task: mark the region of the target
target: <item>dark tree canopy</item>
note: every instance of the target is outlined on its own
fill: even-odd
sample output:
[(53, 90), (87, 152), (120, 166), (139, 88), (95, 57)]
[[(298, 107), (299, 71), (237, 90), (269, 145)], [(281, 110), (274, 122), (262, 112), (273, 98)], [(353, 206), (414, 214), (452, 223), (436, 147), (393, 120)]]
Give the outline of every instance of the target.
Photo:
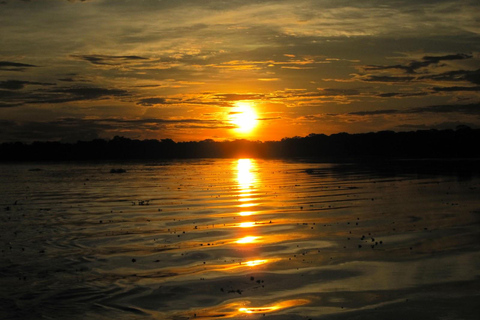
[(333, 134), (329, 136), (322, 134), (311, 134), (305, 137), (284, 138), (280, 141), (258, 141), (240, 140), (217, 142), (210, 139), (201, 141), (181, 142), (175, 142), (171, 139), (153, 140), (134, 140), (117, 136), (110, 140), (97, 139), (90, 141), (79, 141), (73, 144), (56, 142), (34, 142), (30, 144), (17, 143), (4, 143), (0, 145), (0, 161), (50, 161), (95, 160), (162, 159), (187, 158), (223, 158), (244, 157), (267, 158), (311, 157), (320, 159), (373, 157), (378, 158), (470, 158), (480, 157), (480, 148), (476, 147), (480, 139), (480, 130), (462, 126), (454, 130), (426, 130), (411, 132), (404, 132), (382, 131), (374, 133), (353, 134), (343, 133)]

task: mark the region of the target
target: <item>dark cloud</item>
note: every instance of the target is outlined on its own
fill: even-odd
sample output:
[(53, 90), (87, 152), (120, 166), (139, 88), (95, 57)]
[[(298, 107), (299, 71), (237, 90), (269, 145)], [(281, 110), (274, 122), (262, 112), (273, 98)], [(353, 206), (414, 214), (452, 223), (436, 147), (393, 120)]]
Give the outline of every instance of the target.
[(396, 114), (411, 114), (434, 113), (458, 113), (470, 115), (480, 115), (480, 103), (474, 103), (470, 104), (466, 104), (444, 105), (437, 105), (422, 107), (411, 108), (403, 110), (388, 109), (371, 111), (363, 111), (347, 113), (350, 115), (365, 116), (377, 115)]
[(262, 121), (267, 121), (278, 120), (282, 118), (280, 117), (269, 117), (265, 118), (258, 118), (255, 120)]
[(185, 125), (181, 124), (183, 125), (175, 125), (175, 128), (179, 128), (198, 129), (233, 129), (237, 128), (236, 126), (229, 124), (211, 125)]
[(365, 76), (361, 76), (360, 81), (370, 82), (410, 82), (416, 79), (415, 77), (409, 76), (384, 76), (369, 75)]
[(467, 91), (480, 92), (480, 86), (472, 87), (463, 87), (456, 86), (452, 87), (435, 87), (431, 89), (437, 92), (450, 92), (463, 91)]
[[(19, 96), (18, 95), (16, 92), (14, 92), (10, 91), (12, 90), (0, 90), (0, 99), (11, 99)], [(4, 101), (5, 103), (5, 100)]]
[[(126, 125), (133, 129), (138, 128), (138, 126), (166, 125), (167, 124), (186, 124), (184, 123), (193, 124), (197, 124), (210, 125), (210, 127), (216, 127), (220, 124), (224, 126), (225, 122), (219, 120), (197, 119), (159, 119), (155, 118), (139, 119), (127, 119), (105, 118), (107, 119), (91, 120), (82, 120), (85, 121), (94, 122), (98, 124), (104, 124), (113, 125), (113, 127), (117, 128), (120, 126)], [(78, 120), (76, 119), (70, 119), (73, 120)]]
[(259, 94), (216, 94), (215, 97), (220, 100), (223, 101), (231, 101), (250, 100), (257, 100), (261, 99), (265, 97), (265, 95)]
[(364, 66), (363, 70), (368, 71), (381, 71), (385, 70), (398, 69), (406, 71), (408, 73), (414, 73), (412, 68), (406, 65), (398, 65), (382, 66), (374, 65), (370, 65), (365, 67)]
[(316, 121), (322, 118), (323, 115), (307, 115), (300, 117), (297, 119), (301, 120), (305, 120)]
[(94, 100), (109, 96), (114, 96), (119, 97), (127, 95), (127, 91), (120, 89), (111, 89), (95, 87), (72, 87), (70, 88), (66, 88), (55, 90), (50, 91), (51, 93), (56, 94), (64, 95), (67, 97), (64, 99), (81, 100)]
[(448, 55), (440, 56), (425, 56), (420, 60), (416, 61), (412, 61), (406, 65), (398, 65), (384, 66), (370, 65), (364, 68), (364, 70), (380, 70), (399, 69), (404, 71), (410, 74), (416, 73), (416, 70), (422, 68), (427, 67), (433, 64), (437, 64), (442, 61), (461, 60), (472, 58), (474, 56), (466, 54), (459, 53), (457, 54)]
[[(473, 56), (465, 54), (453, 54), (455, 55), (435, 56), (425, 56), (419, 61), (413, 61), (406, 65), (378, 66), (368, 66), (363, 68), (364, 71), (380, 71), (380, 74), (371, 73), (361, 74), (357, 74), (356, 78), (361, 81), (368, 82), (393, 83), (418, 82), (448, 82), (467, 82), (479, 85), (480, 83), (480, 69), (474, 70), (456, 70), (438, 73), (434, 73), (433, 70), (427, 70), (420, 74), (416, 72), (417, 69), (435, 64), (435, 65), (442, 61), (446, 61), (468, 59), (472, 58)], [(399, 69), (404, 71), (404, 75), (397, 72), (392, 72), (392, 74), (385, 74), (385, 71), (392, 69)], [(466, 90), (456, 90), (459, 91), (476, 91), (473, 89), (468, 89)], [(437, 92), (442, 90), (433, 90)], [(394, 95), (398, 97), (401, 95)]]
[(80, 120), (73, 119), (62, 119), (58, 120), (45, 122), (23, 122), (5, 121), (2, 124), (0, 131), (4, 141), (23, 141), (27, 142), (38, 141), (51, 141), (74, 142), (81, 140), (90, 140), (98, 138), (100, 133), (105, 129), (93, 123), (86, 124)]
[(137, 56), (123, 56), (101, 55), (71, 55), (73, 58), (89, 62), (95, 65), (104, 65), (111, 66), (120, 65), (133, 62), (145, 60), (149, 60), (148, 58)]
[(454, 54), (442, 56), (425, 56), (424, 55), (423, 60), (430, 63), (437, 63), (441, 61), (456, 60), (460, 60), (469, 59), (473, 57), (473, 56), (469, 54), (457, 53), (459, 54)]
[(401, 113), (397, 110), (391, 109), (384, 109), (384, 110), (366, 111), (362, 111), (347, 113), (350, 115), (366, 116), (373, 115), (377, 115), (392, 114)]
[(360, 95), (360, 91), (355, 89), (342, 89), (330, 88), (327, 88), (323, 89), (318, 89), (321, 90), (321, 95), (336, 96), (351, 96)]
[(480, 115), (480, 103), (475, 103), (471, 104), (467, 104), (445, 105), (439, 105), (423, 107), (412, 108), (405, 111), (402, 113), (459, 113), (471, 115)]
[(22, 89), (27, 85), (36, 85), (47, 86), (56, 85), (52, 83), (31, 82), (29, 81), (11, 80), (7, 80), (5, 81), (0, 81), (0, 89), (14, 90), (18, 90)]
[(409, 93), (389, 92), (391, 93), (383, 93), (376, 95), (379, 97), (387, 98), (392, 97), (408, 97), (425, 96), (429, 94), (430, 93), (425, 92)]
[(3, 108), (8, 108), (15, 107), (19, 106), (19, 104), (15, 104), (7, 103), (0, 102), (0, 109)]
[(452, 129), (456, 129), (462, 126), (467, 126), (473, 128), (477, 128), (478, 126), (472, 123), (463, 122), (457, 121), (453, 122), (445, 122), (428, 125), (426, 124), (402, 124), (395, 127), (395, 129), (420, 130), (426, 130), (435, 129), (439, 130)]
[(146, 106), (151, 106), (161, 104), (166, 104), (167, 102), (165, 98), (144, 98), (146, 99), (141, 99), (138, 103), (139, 105)]
[(421, 61), (413, 61), (407, 66), (411, 69), (410, 70), (406, 70), (410, 73), (415, 73), (416, 70), (421, 68), (426, 67), (432, 64), (437, 64), (442, 61), (461, 60), (472, 58), (472, 56), (471, 55), (463, 54), (452, 54), (454, 55), (436, 56), (424, 56)]
[(7, 71), (15, 71), (19, 72), (24, 71), (28, 68), (33, 68), (38, 66), (34, 65), (28, 64), (14, 62), (6, 61), (0, 61), (0, 70)]
[(57, 120), (41, 122), (37, 121), (22, 122), (14, 121), (0, 121), (0, 132), (4, 141), (56, 141), (75, 142), (79, 140), (91, 140), (100, 137), (111, 137), (115, 135), (135, 135), (139, 132), (155, 131), (160, 132), (167, 127), (182, 128), (213, 129), (224, 128), (228, 129), (235, 128), (229, 123), (224, 121), (204, 119), (157, 119), (153, 118), (145, 119), (117, 119), (113, 118), (97, 119), (62, 118)]
[[(39, 104), (48, 103), (52, 104), (69, 102), (104, 99), (111, 97), (124, 97), (128, 95), (126, 90), (95, 87), (68, 87), (66, 88), (59, 88), (48, 90), (38, 90), (27, 92), (20, 92), (12, 90), (0, 90), (0, 98), (2, 102), (10, 105)], [(8, 84), (11, 87), (16, 85)], [(16, 84), (17, 88), (20, 84)]]
[(464, 81), (479, 85), (480, 85), (480, 69), (475, 70), (458, 70), (447, 72), (442, 73), (434, 75), (430, 75), (421, 77), (418, 79), (426, 79), (438, 81)]

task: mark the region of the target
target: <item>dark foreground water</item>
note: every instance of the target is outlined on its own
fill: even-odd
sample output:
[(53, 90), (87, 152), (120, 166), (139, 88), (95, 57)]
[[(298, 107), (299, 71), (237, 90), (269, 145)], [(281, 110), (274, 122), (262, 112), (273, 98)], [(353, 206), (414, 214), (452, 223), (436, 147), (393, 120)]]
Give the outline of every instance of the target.
[[(405, 163), (392, 167), (244, 159), (224, 159), (122, 164), (44, 164), (0, 165), (0, 319), (387, 319), (476, 319), (480, 313), (480, 177), (463, 168), (432, 170), (431, 165)], [(125, 173), (110, 173), (111, 169), (126, 169)]]

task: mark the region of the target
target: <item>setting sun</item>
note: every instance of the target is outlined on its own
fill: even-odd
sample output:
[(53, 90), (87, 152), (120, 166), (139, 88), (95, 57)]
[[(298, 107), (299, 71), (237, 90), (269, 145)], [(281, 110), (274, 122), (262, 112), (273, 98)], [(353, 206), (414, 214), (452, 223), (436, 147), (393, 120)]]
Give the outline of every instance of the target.
[(250, 102), (236, 102), (233, 110), (230, 114), (230, 121), (235, 125), (238, 132), (244, 133), (248, 133), (256, 127), (257, 123), (257, 115), (254, 108)]

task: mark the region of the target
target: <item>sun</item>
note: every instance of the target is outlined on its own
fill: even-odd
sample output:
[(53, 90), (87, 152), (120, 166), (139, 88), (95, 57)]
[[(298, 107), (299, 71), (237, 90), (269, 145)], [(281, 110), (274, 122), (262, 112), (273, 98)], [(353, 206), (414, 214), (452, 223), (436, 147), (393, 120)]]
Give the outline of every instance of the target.
[(237, 131), (241, 133), (248, 133), (252, 131), (256, 126), (258, 121), (257, 116), (255, 110), (250, 102), (236, 102), (234, 108), (230, 114), (230, 120), (233, 125), (235, 125)]

